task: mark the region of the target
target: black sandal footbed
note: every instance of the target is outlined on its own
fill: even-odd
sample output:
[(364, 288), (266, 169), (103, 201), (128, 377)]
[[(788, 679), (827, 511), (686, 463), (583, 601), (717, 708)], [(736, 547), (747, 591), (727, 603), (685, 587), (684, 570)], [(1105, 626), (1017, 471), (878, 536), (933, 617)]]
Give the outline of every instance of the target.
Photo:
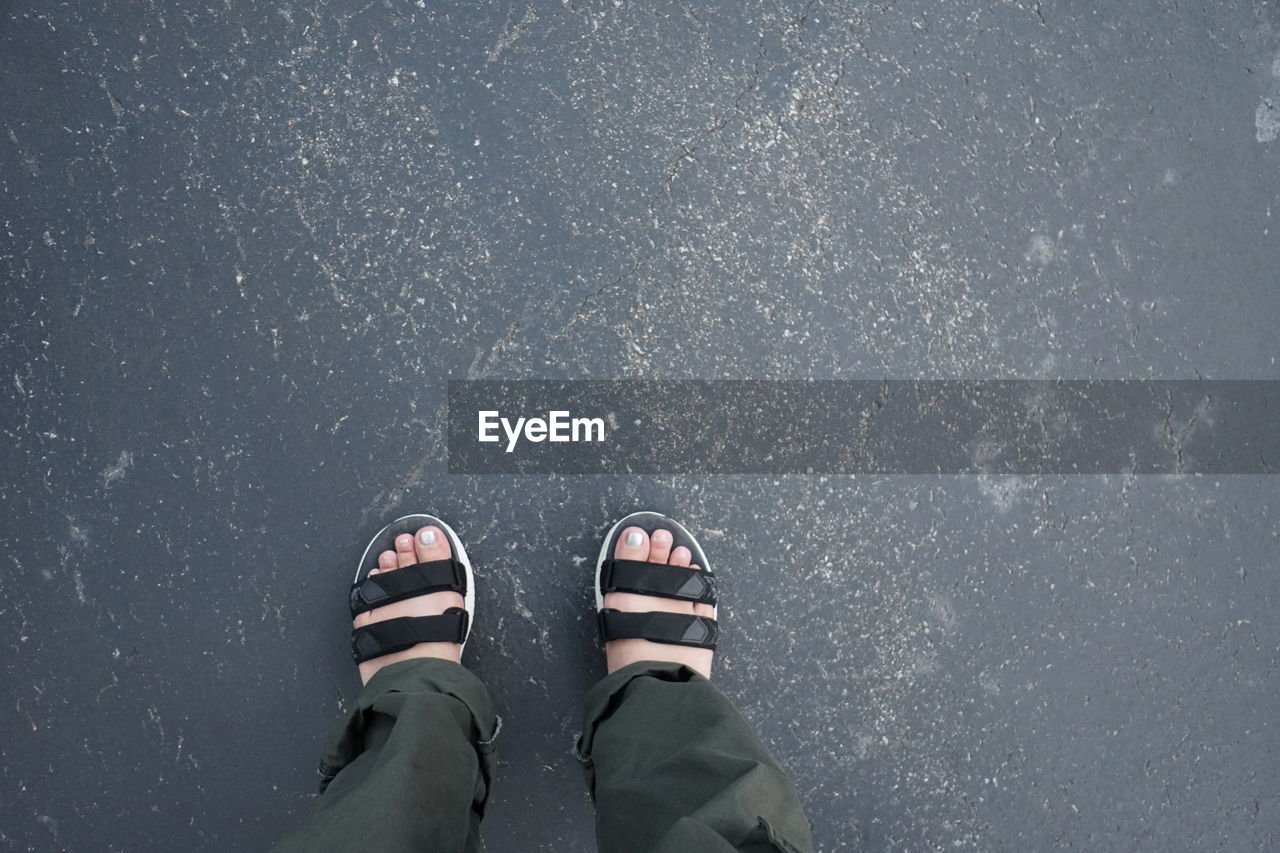
[[(660, 528), (670, 531), (673, 537), (672, 548), (683, 546), (689, 549), (692, 556), (691, 563), (699, 567), (699, 573), (706, 571), (705, 594), (715, 595), (715, 583), (709, 560), (696, 538), (683, 525), (666, 515), (651, 511), (640, 511), (629, 514), (615, 523), (606, 535), (597, 559), (594, 589), (595, 589), (599, 628), (603, 641), (608, 639), (602, 582), (602, 573), (606, 563), (612, 560), (619, 537), (626, 528), (637, 527), (649, 534)], [(714, 648), (718, 633), (718, 603), (712, 603), (713, 616), (709, 618), (648, 611), (625, 613), (609, 610), (609, 618), (614, 626), (625, 630), (628, 635), (656, 642)], [(646, 561), (623, 561), (617, 562), (644, 565)], [(643, 634), (666, 634), (663, 639)], [(658, 597), (683, 598), (675, 595), (664, 595)]]
[[(413, 644), (415, 626), (429, 625), (426, 620), (437, 619), (437, 625), (443, 623), (456, 626), (464, 650), (475, 616), (475, 586), (472, 565), (456, 532), (440, 518), (427, 514), (411, 514), (392, 521), (371, 538), (357, 565), (352, 588), (352, 611), (356, 609), (355, 590), (377, 566), (378, 555), (385, 550), (395, 550), (395, 539), (402, 534), (415, 535), (421, 527), (435, 525), (446, 535), (452, 554), (450, 560), (461, 577), (464, 587), (464, 609), (450, 608), (439, 617), (404, 617), (374, 623), (352, 632), (352, 652), (358, 663), (399, 649), (380, 651), (376, 655), (368, 653), (388, 644), (406, 647)], [(419, 565), (426, 567), (436, 566), (434, 561)], [(390, 603), (391, 598), (379, 603)]]

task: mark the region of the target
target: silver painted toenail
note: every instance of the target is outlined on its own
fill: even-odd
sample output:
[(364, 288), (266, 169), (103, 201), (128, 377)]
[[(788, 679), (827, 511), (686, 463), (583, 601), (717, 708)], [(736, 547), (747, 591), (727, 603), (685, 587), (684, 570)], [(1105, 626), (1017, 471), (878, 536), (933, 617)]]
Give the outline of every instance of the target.
[(627, 534), (625, 540), (627, 547), (639, 547), (643, 542), (643, 534), (637, 531), (634, 531)]
[(421, 545), (428, 547), (433, 546), (437, 541), (437, 536), (435, 530), (424, 530), (419, 533), (418, 539)]

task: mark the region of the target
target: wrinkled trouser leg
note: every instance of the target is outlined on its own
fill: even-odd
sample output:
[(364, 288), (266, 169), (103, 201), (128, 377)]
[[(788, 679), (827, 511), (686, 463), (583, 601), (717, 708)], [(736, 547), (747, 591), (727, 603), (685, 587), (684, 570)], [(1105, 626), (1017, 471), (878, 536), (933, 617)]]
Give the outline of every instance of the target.
[(478, 829), (491, 783), (493, 767), (492, 743), (498, 726), (489, 692), (475, 675), (458, 664), (435, 659), (415, 659), (385, 666), (374, 675), (341, 725), (331, 735), (321, 766), (321, 793), (312, 812), (300, 828), (279, 842), (272, 853), (321, 853), (367, 849), (387, 853), (475, 851), (479, 849)]
[(579, 745), (597, 808), (597, 836), (601, 853), (726, 853), (730, 851), (812, 853), (811, 832), (794, 787), (740, 714), (710, 681), (683, 665), (641, 662), (620, 669), (595, 685), (586, 698), (584, 730)]

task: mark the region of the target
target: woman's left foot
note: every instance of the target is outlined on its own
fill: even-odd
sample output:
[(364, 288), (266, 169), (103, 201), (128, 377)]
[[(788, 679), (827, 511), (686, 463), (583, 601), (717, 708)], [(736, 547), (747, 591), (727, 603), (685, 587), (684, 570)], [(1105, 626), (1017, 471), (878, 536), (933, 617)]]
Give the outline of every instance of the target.
[[(377, 568), (370, 570), (369, 575), (393, 571), (416, 563), (447, 559), (453, 556), (448, 538), (438, 526), (430, 525), (419, 529), (415, 535), (403, 534), (396, 537), (394, 551), (386, 550), (379, 554)], [(443, 591), (420, 596), (389, 604), (358, 614), (354, 620), (354, 627), (358, 628), (387, 619), (438, 615), (450, 608), (461, 608), (465, 607), (463, 596), (457, 592)], [(407, 649), (378, 657), (359, 664), (359, 671), (362, 683), (366, 684), (380, 668), (389, 664), (416, 658), (437, 658), (460, 663), (461, 645), (449, 642), (418, 643)]]
[[(615, 639), (606, 644), (607, 671), (611, 673), (627, 665), (643, 661), (681, 663), (709, 678), (714, 654), (712, 650), (652, 642), (644, 639)], [(613, 556), (617, 559), (643, 561), (697, 569), (703, 568), (694, 563), (689, 548), (682, 546), (673, 547), (672, 531), (659, 527), (650, 534), (638, 526), (631, 526), (623, 530), (617, 541)], [(622, 592), (611, 592), (604, 595), (604, 608), (627, 612), (658, 611), (713, 618), (714, 610), (711, 605)]]

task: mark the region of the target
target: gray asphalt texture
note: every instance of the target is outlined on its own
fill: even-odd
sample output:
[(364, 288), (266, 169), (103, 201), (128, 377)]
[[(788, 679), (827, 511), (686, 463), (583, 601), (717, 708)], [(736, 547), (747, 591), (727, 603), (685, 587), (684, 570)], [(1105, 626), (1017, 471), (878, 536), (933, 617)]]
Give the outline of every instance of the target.
[(443, 439), (446, 378), (1280, 378), (1280, 5), (1270, 1), (1106, 4), (1031, 0), (674, 4), (659, 2), (67, 3), (0, 3), (0, 461), (0, 618), (0, 850), (263, 850), (311, 805), (321, 739), (358, 689), (346, 646), (345, 584), (367, 536), (398, 513), (433, 511), (456, 525), (478, 567), (480, 620), (467, 659), (493, 688), (506, 723), (486, 836), (490, 850), (592, 851), (591, 807), (571, 747), (582, 695), (603, 669), (593, 638), (588, 562), (612, 519), (639, 507), (669, 511), (698, 533), (724, 579), (724, 640), (715, 676), (796, 778), (822, 850), (1273, 850), (1280, 846), (1279, 481), (1275, 476), (449, 477)]

